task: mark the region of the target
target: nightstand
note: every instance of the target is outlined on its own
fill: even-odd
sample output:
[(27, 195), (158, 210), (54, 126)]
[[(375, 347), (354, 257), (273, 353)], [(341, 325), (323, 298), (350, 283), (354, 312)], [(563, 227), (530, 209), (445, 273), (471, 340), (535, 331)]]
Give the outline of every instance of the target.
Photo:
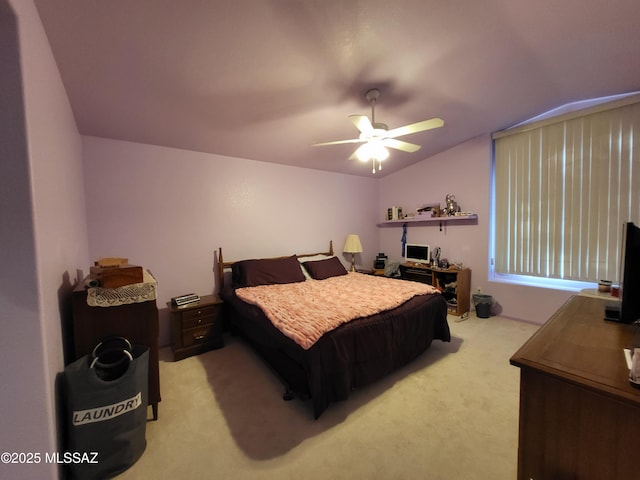
[(358, 268), (356, 271), (359, 273), (370, 275), (373, 275), (374, 273), (374, 271), (370, 269), (366, 269)]
[(213, 349), (224, 347), (223, 330), (223, 302), (218, 295), (208, 295), (201, 297), (199, 302), (192, 303), (179, 307), (168, 302), (168, 306), (170, 314), (172, 349), (175, 361)]

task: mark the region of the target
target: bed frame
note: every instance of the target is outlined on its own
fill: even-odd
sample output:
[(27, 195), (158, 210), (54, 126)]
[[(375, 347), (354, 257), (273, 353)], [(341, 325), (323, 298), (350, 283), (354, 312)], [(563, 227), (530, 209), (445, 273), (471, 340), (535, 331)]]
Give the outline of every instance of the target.
[[(427, 349), (433, 339), (450, 342), (449, 328), (446, 321), (447, 311), (446, 300), (440, 295), (415, 297), (393, 310), (372, 316), (356, 319), (341, 326), (320, 338), (310, 349), (304, 350), (291, 339), (279, 332), (255, 305), (245, 309), (245, 304), (236, 298), (232, 285), (224, 286), (224, 273), (236, 263), (223, 260), (222, 248), (218, 248), (218, 267), (220, 294), (225, 301), (225, 322), (231, 334), (241, 336), (263, 360), (285, 387), (284, 400), (298, 399), (311, 401), (316, 420), (332, 402), (346, 399), (353, 388), (365, 385), (391, 372), (411, 361)], [(355, 337), (364, 325), (369, 335), (388, 334), (390, 316), (394, 316), (394, 330), (418, 334), (396, 337), (405, 339), (401, 345), (390, 346), (385, 343), (386, 355), (380, 355), (379, 344), (374, 342), (370, 349), (355, 346)], [(333, 245), (330, 241), (329, 251), (297, 255), (308, 257), (319, 255), (334, 256)], [(335, 356), (336, 348), (342, 352), (340, 356)], [(276, 259), (287, 257), (269, 257)]]

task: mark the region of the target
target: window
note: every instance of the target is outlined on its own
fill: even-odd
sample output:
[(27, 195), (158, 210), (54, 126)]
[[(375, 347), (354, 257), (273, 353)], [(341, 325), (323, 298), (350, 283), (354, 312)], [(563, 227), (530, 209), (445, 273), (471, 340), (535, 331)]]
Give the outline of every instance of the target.
[(600, 279), (619, 280), (619, 264), (622, 224), (629, 221), (640, 223), (640, 95), (634, 95), (623, 100), (494, 134), (494, 208), (492, 248), (492, 279), (568, 288), (583, 288), (582, 282), (595, 283)]

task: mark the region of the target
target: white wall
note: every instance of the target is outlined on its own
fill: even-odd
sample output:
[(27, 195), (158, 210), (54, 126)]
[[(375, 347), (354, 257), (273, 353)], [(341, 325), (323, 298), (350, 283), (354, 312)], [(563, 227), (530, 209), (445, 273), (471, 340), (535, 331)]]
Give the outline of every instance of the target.
[[(381, 179), (380, 186), (378, 218), (382, 220), (388, 206), (402, 206), (404, 213), (415, 213), (417, 208), (425, 204), (438, 203), (444, 208), (447, 193), (453, 193), (462, 210), (478, 214), (478, 225), (444, 224), (441, 231), (439, 224), (430, 224), (426, 226), (409, 225), (407, 232), (407, 242), (412, 243), (427, 243), (433, 248), (440, 246), (443, 256), (451, 261), (461, 262), (473, 270), (472, 283), (473, 287), (485, 287), (487, 255), (488, 245), (486, 236), (478, 233), (488, 231), (488, 223), (490, 159), (486, 139), (478, 138)], [(401, 243), (402, 227), (380, 228), (381, 246), (391, 258), (401, 259)]]
[[(491, 162), (489, 137), (481, 136), (385, 178), (350, 176), (222, 156), (92, 137), (83, 137), (83, 147), (90, 254), (92, 260), (105, 256), (122, 256), (151, 270), (158, 280), (158, 302), (161, 318), (161, 346), (169, 343), (168, 315), (164, 304), (173, 296), (193, 292), (203, 295), (216, 291), (214, 268), (215, 251), (222, 246), (225, 260), (326, 250), (331, 239), (338, 254), (348, 233), (359, 233), (365, 252), (357, 258), (359, 266), (370, 268), (377, 252), (384, 251), (392, 260), (401, 258), (401, 228), (379, 228), (375, 225), (383, 219), (387, 206), (400, 204), (407, 212), (427, 203), (439, 202), (444, 206), (446, 194), (454, 193), (462, 209), (476, 213), (479, 221), (475, 225), (409, 226), (407, 241), (441, 246), (443, 257), (463, 263), (472, 270), (472, 292), (478, 289), (492, 295), (505, 316), (543, 324), (571, 294), (567, 292), (499, 284), (488, 280), (489, 203)], [(342, 255), (343, 262), (348, 265), (349, 257)]]
[(377, 213), (377, 179), (352, 176), (169, 148), (83, 136), (83, 147), (90, 253), (92, 259), (108, 256), (120, 256), (151, 271), (158, 281), (158, 305), (161, 310), (161, 345), (169, 343), (166, 303), (174, 296), (187, 293), (208, 294), (217, 290), (214, 274), (214, 252), (222, 246), (225, 261), (249, 258), (326, 251), (332, 239), (335, 251), (347, 266), (351, 258), (341, 253), (346, 236), (350, 233), (360, 234), (364, 252), (357, 256), (357, 263), (370, 268), (377, 252), (378, 232), (375, 225)]
[[(447, 193), (453, 193), (462, 210), (475, 212), (478, 216), (477, 225), (445, 225), (441, 231), (438, 224), (408, 227), (407, 242), (426, 243), (433, 247), (440, 246), (444, 257), (452, 261), (461, 262), (472, 270), (471, 283), (471, 294), (480, 288), (482, 292), (493, 296), (503, 316), (543, 324), (573, 293), (563, 291), (511, 285), (488, 281), (489, 263), (490, 197), (491, 171), (491, 140), (489, 136), (480, 136), (398, 172), (381, 179), (380, 186), (378, 218), (383, 219), (388, 206), (402, 206), (406, 214), (425, 204), (438, 202), (444, 207)], [(380, 248), (391, 258), (401, 260), (401, 227), (380, 228)]]
[[(88, 248), (85, 218), (80, 140), (66, 94), (35, 7), (31, 1), (0, 0), (0, 26), (2, 65), (0, 72), (2, 148), (0, 210), (2, 221), (2, 272), (0, 276), (0, 305), (2, 332), (0, 343), (0, 382), (4, 391), (0, 398), (0, 451), (51, 453), (57, 451), (55, 376), (64, 368), (62, 329), (68, 318), (67, 304), (77, 265), (88, 261)], [(57, 465), (43, 462), (24, 466), (0, 464), (0, 478), (57, 478)]]

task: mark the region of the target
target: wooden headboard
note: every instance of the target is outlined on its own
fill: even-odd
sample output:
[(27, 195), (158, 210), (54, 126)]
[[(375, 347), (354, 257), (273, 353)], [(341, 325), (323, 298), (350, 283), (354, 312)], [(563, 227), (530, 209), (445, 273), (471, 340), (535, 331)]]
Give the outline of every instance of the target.
[[(224, 286), (224, 271), (232, 267), (232, 265), (237, 262), (235, 261), (226, 262), (223, 260), (222, 247), (219, 247), (218, 254), (218, 268), (219, 290), (221, 290)], [(321, 252), (302, 254), (295, 254), (299, 257), (308, 257), (318, 255), (334, 256), (333, 245), (332, 240), (330, 240), (329, 252)], [(285, 258), (288, 256), (281, 256), (279, 257), (269, 257), (272, 258)]]

